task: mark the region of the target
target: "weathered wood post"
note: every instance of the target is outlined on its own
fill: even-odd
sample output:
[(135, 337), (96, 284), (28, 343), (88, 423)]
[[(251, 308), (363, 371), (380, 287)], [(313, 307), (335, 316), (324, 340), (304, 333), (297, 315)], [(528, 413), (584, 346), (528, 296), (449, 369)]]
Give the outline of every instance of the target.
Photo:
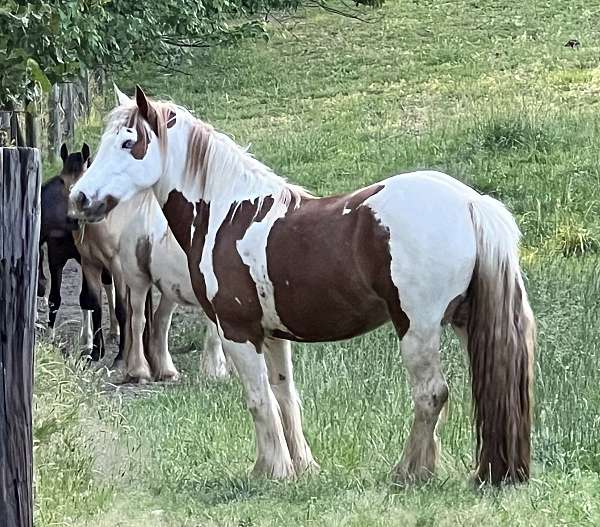
[(33, 369), (34, 326), (40, 213), (41, 164), (39, 150), (30, 148), (0, 148), (0, 527), (31, 527), (33, 510), (32, 489), (32, 393)]
[(52, 87), (48, 96), (48, 158), (50, 162), (53, 162), (57, 157), (61, 144), (63, 132), (62, 127), (62, 110), (60, 105), (61, 97), (60, 98), (61, 89), (59, 84), (54, 84)]

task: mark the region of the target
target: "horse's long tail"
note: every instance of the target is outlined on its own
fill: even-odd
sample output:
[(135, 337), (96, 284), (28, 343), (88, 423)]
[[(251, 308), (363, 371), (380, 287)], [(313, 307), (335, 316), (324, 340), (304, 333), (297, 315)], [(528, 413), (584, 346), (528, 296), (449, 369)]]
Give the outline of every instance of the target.
[(521, 275), (518, 256), (520, 233), (513, 217), (501, 203), (491, 197), (483, 196), (471, 203), (470, 210), (476, 237), (476, 261), (468, 294), (469, 306), (467, 330), (474, 408), (475, 429), (477, 441), (477, 463), (476, 476), (480, 481), (493, 483), (525, 481), (529, 478), (530, 470), (531, 446), (530, 442), (532, 405), (533, 363), (535, 340), (535, 323)]

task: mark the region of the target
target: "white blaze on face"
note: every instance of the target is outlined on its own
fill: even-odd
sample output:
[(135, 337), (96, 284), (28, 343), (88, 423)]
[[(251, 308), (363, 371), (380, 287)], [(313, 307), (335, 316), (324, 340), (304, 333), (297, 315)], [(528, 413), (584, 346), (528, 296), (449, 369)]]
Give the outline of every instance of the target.
[(117, 129), (104, 134), (98, 151), (90, 167), (82, 177), (72, 188), (70, 194), (70, 199), (74, 200), (82, 191), (91, 202), (103, 201), (109, 196), (119, 201), (124, 201), (129, 199), (137, 193), (154, 185), (161, 175), (162, 167), (162, 157), (158, 143), (158, 138), (148, 130), (151, 138), (143, 158), (136, 159), (128, 146), (137, 142), (138, 138), (138, 131), (134, 128), (122, 126)]
[(252, 223), (241, 240), (237, 241), (237, 249), (243, 262), (249, 267), (249, 272), (255, 284), (262, 310), (262, 323), (264, 328), (288, 331), (281, 321), (276, 310), (273, 284), (268, 274), (267, 261), (267, 243), (269, 234), (275, 222), (286, 215), (288, 206), (275, 200), (271, 208), (262, 221)]

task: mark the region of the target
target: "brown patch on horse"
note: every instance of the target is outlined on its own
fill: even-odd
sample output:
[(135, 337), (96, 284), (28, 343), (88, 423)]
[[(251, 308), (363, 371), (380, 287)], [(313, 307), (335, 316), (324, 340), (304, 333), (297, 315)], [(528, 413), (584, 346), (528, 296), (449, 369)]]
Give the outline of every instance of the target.
[[(353, 194), (321, 199), (303, 199), (298, 209), (291, 206), (286, 216), (275, 223), (270, 233), (267, 246), (268, 273), (274, 288), (276, 309), (280, 319), (289, 331), (274, 330), (272, 334), (277, 337), (306, 341), (325, 341), (346, 339), (369, 331), (392, 319), (400, 338), (408, 331), (409, 321), (400, 304), (399, 293), (391, 278), (389, 242), (389, 232), (375, 217), (371, 209), (362, 203), (383, 189), (383, 185), (374, 185)], [(307, 293), (318, 291), (317, 295)]]
[(136, 86), (136, 103), (140, 114), (146, 121), (157, 136), (159, 136), (160, 132), (159, 119), (158, 114), (153, 104), (149, 100), (139, 86)]
[(502, 265), (498, 276), (490, 276), (477, 259), (468, 292), (469, 314), (466, 326), (467, 330), (478, 459), (476, 477), (481, 481), (499, 484), (505, 481), (514, 482), (528, 480), (530, 473), (531, 451), (530, 439), (531, 429), (532, 396), (531, 392), (533, 379), (532, 364), (535, 335), (534, 324), (528, 305), (524, 299), (521, 283), (506, 265)]
[(119, 201), (118, 199), (113, 196), (109, 194), (105, 199), (106, 203), (106, 214), (107, 214), (111, 211), (118, 205)]
[(152, 245), (148, 236), (143, 236), (138, 239), (136, 245), (135, 252), (138, 266), (141, 272), (145, 274), (147, 278), (151, 280), (152, 276), (151, 271), (151, 261)]
[(168, 109), (166, 124), (166, 127), (169, 129), (176, 125), (176, 113), (172, 109)]
[(227, 339), (237, 342), (250, 341), (260, 354), (264, 335), (262, 325), (262, 310), (255, 283), (250, 274), (249, 268), (242, 260), (237, 248), (237, 242), (242, 239), (250, 226), (255, 221), (260, 223), (273, 205), (273, 199), (268, 197), (259, 205), (258, 200), (232, 204), (228, 214), (217, 232), (213, 254), (213, 264), (219, 287), (217, 294), (212, 302), (219, 318), (219, 322)]
[(177, 298), (177, 302), (181, 305), (193, 306), (197, 304), (195, 304), (187, 300), (184, 296), (181, 289), (180, 285), (176, 284), (172, 285), (172, 291), (176, 298)]
[(169, 194), (167, 200), (162, 208), (164, 214), (169, 221), (169, 226), (179, 244), (186, 253), (190, 250), (192, 242), (192, 226), (194, 219), (194, 205), (185, 198), (181, 192), (173, 190)]
[(201, 306), (209, 318), (216, 323), (215, 311), (206, 294), (206, 284), (203, 274), (200, 269), (200, 264), (209, 222), (210, 204), (200, 200), (196, 205), (196, 217), (193, 224), (195, 228), (191, 244), (187, 252), (188, 258), (188, 266), (193, 289), (196, 296)]
[[(202, 200), (195, 205), (196, 213), (194, 218), (194, 205), (185, 198), (181, 192), (173, 190), (169, 193), (167, 201), (162, 208), (172, 231), (177, 241), (187, 255), (189, 272), (195, 296), (208, 317), (216, 323), (213, 307), (207, 297), (206, 292), (205, 280), (200, 270), (200, 263), (206, 234), (208, 227), (210, 206)], [(192, 225), (195, 227), (192, 238)]]
[(137, 136), (137, 139), (130, 151), (132, 156), (139, 161), (144, 158), (151, 140), (148, 131), (144, 125), (142, 120), (140, 120), (136, 114), (132, 113), (126, 127), (131, 128), (135, 127)]

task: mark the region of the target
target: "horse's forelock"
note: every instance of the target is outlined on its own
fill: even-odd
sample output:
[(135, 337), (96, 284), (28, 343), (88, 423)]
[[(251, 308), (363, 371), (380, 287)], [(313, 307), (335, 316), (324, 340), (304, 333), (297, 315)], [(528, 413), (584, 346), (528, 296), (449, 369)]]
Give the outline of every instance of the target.
[(84, 172), (88, 165), (85, 161), (81, 152), (77, 152), (69, 154), (69, 155), (63, 165), (62, 174), (79, 174)]

